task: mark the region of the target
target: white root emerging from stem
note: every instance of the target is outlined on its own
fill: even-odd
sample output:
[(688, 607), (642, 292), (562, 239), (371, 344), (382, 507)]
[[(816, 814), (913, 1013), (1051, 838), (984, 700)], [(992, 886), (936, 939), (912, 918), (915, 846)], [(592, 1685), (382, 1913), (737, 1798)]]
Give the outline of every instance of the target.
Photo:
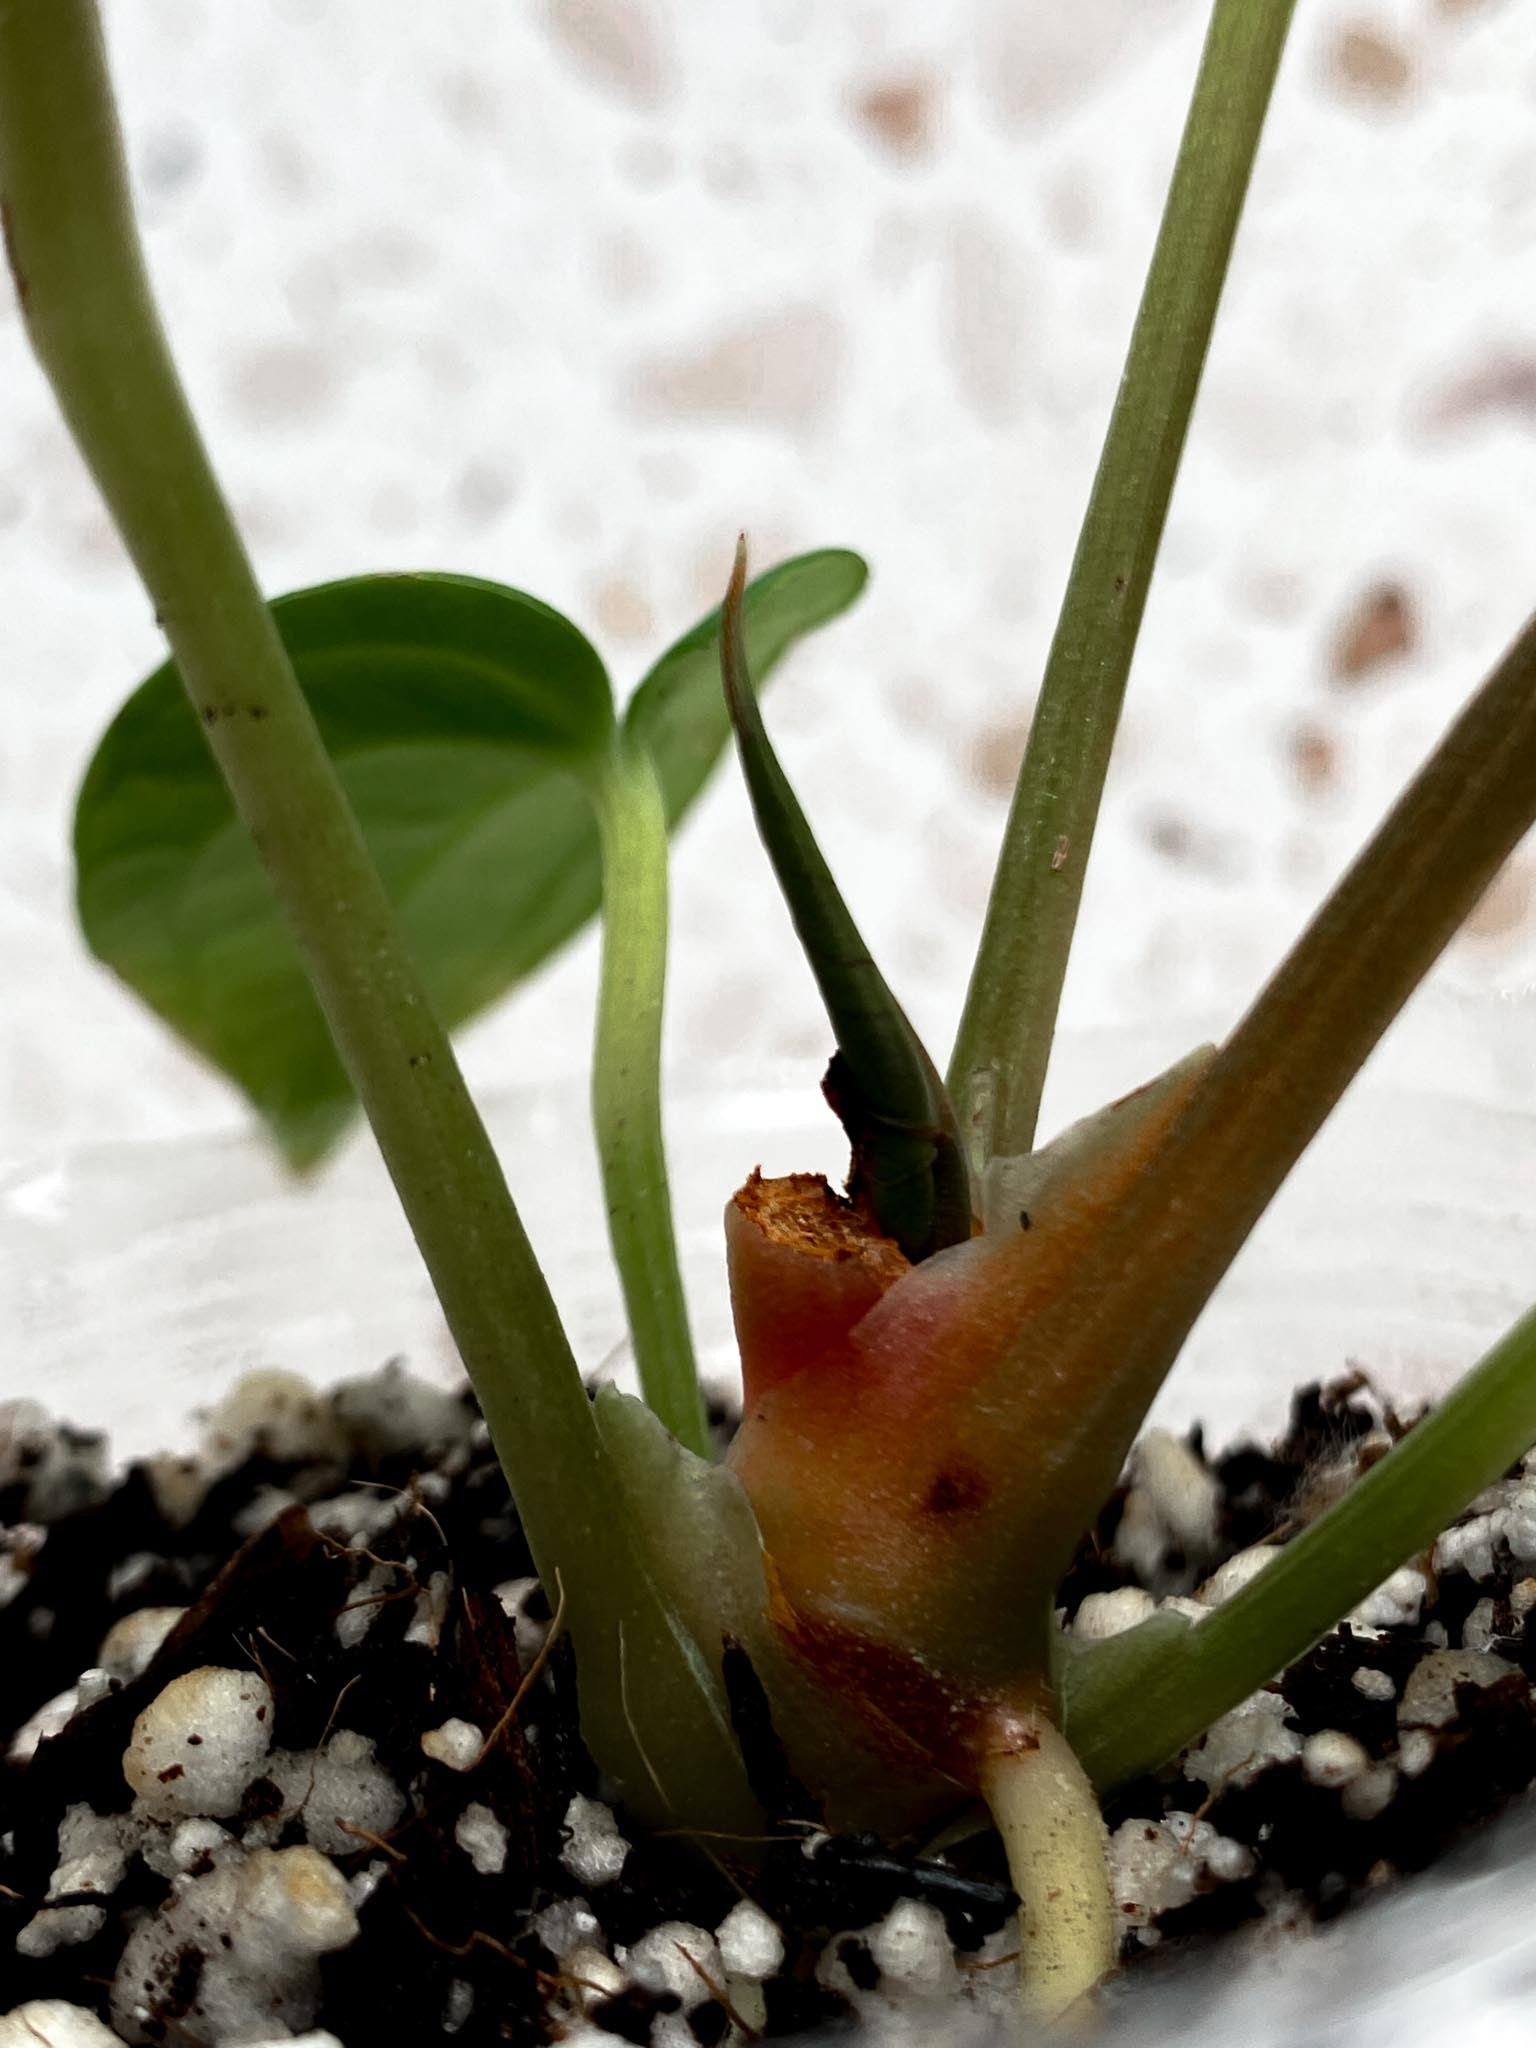
[(1108, 1861), (1108, 1837), (1093, 1788), (1065, 1737), (1042, 1716), (1011, 1731), (1012, 1741), (987, 1758), (981, 1787), (1004, 1843), (1013, 1887), (1019, 1895), (1020, 1973), (1023, 2013), (1031, 2029), (1051, 2025), (1066, 2017), (1116, 1964), (1118, 1945)]

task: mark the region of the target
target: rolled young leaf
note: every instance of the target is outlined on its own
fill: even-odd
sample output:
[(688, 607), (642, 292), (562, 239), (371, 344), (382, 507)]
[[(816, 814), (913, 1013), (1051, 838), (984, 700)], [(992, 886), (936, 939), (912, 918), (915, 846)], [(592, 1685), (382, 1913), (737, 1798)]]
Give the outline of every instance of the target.
[(742, 624), (747, 546), (740, 540), (722, 616), (721, 667), (726, 697), (757, 822), (833, 1026), (838, 1050), (825, 1082), (828, 1098), (848, 1133), (854, 1156), (848, 1192), (867, 1206), (880, 1230), (916, 1260), (969, 1237), (973, 1228), (969, 1182), (955, 1120), (936, 1069), (861, 938), (765, 732), (753, 687)]

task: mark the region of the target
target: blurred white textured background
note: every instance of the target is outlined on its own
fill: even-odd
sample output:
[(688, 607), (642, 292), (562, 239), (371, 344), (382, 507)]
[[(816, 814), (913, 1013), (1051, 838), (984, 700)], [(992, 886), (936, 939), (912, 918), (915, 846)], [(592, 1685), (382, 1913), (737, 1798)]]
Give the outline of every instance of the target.
[[(758, 559), (827, 542), (861, 547), (877, 572), (861, 608), (783, 673), (770, 712), (787, 760), (879, 957), (938, 1048), (953, 1029), (1006, 799), (1151, 240), (1207, 8), (1195, 0), (477, 0), (103, 0), (152, 264), (193, 396), (270, 591), (373, 567), (449, 567), (516, 582), (568, 610), (604, 648), (621, 688), (719, 593), (736, 528), (752, 530)], [(1516, 0), (1301, 0), (1149, 613), (1070, 984), (1059, 1113), (1074, 1113), (1231, 1019), (1536, 595), (1536, 18)], [(358, 1371), (398, 1344), (442, 1372), (447, 1346), (376, 1165), (358, 1142), (318, 1186), (295, 1197), (249, 1138), (241, 1106), (86, 960), (69, 921), (68, 821), (75, 785), (103, 721), (160, 652), (148, 609), (60, 431), (8, 301), (0, 306), (0, 594), (9, 713), (0, 754), (0, 1393), (35, 1391), (140, 1450), (186, 1429), (182, 1408), (251, 1363)], [(1445, 1383), (1529, 1295), (1536, 1120), (1536, 857), (1518, 856), (1201, 1325), (1164, 1413), (1274, 1423), (1293, 1380), (1360, 1356), (1410, 1393)], [(834, 1163), (813, 1099), (827, 1035), (730, 774), (719, 779), (678, 846), (670, 1051), (684, 1252), (708, 1362), (729, 1363), (716, 1219), (728, 1182), (746, 1167)], [(1338, 1929), (1203, 2012), (1206, 2041), (1506, 2043), (1528, 2038), (1529, 1880), (1501, 1864)], [(579, 1118), (596, 955), (590, 938), (463, 1040), (586, 1364), (609, 1356), (621, 1330)], [(1136, 2038), (1193, 2039), (1196, 2013), (1180, 2004), (1139, 2011)], [(530, 1075), (564, 1082), (538, 1102), (516, 1086)]]
[[(1207, 11), (1201, 0), (860, 0), (832, 8), (804, 0), (264, 0), (104, 0), (151, 262), (193, 397), (270, 591), (367, 568), (448, 567), (507, 579), (567, 609), (601, 644), (621, 689), (719, 593), (736, 528), (750, 528), (759, 561), (822, 542), (857, 545), (876, 569), (865, 602), (783, 673), (770, 710), (786, 759), (879, 958), (937, 1047), (952, 1033), (1007, 795), (1139, 287)], [(1536, 594), (1536, 19), (1511, 0), (1301, 0), (1163, 553), (1066, 999), (1067, 1025), (1149, 1044), (1229, 1022)], [(67, 836), (74, 787), (104, 719), (160, 654), (148, 608), (58, 426), (9, 302), (0, 307), (0, 591), (10, 712), (0, 756), (0, 1153), (34, 1164), (101, 1143), (243, 1129), (242, 1106), (87, 960), (70, 923)], [(678, 844), (670, 1062), (680, 1076), (730, 1057), (815, 1088), (827, 1037), (732, 772), (720, 777)], [(1417, 1068), (1472, 1097), (1536, 1099), (1528, 1015), (1503, 1000), (1536, 981), (1536, 860), (1516, 859), (1440, 970), (1443, 1007)], [(471, 1080), (494, 1091), (583, 1068), (596, 961), (590, 937), (463, 1040)], [(711, 1242), (723, 1186), (700, 1184), (678, 1130), (685, 1231)], [(1108, 1062), (1077, 1062), (1062, 1109), (1140, 1077)], [(539, 1236), (541, 1204), (512, 1168)]]

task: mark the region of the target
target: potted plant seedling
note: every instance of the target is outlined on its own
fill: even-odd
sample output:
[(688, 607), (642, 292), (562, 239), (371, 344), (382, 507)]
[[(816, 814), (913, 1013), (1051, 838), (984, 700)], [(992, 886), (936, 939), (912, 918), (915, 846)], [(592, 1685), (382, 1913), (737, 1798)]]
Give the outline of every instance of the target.
[[(1536, 626), (1523, 629), (1230, 1036), (1041, 1147), (1035, 1125), (1098, 802), (1156, 553), (1255, 148), (1292, 12), (1291, 0), (1216, 0), (1167, 207), (1039, 700), (948, 1076), (942, 1079), (864, 947), (765, 734), (753, 679), (858, 593), (863, 565), (835, 550), (748, 579), (743, 545), (721, 611), (673, 647), (617, 716), (601, 664), (576, 627), (522, 593), (446, 576), (370, 577), (264, 602), (184, 400), (144, 277), (93, 0), (0, 0), (0, 180), (11, 269), (31, 340), (155, 606), (173, 658), (127, 702), (93, 759), (76, 820), (81, 912), (89, 942), (165, 1019), (242, 1084), (296, 1163), (316, 1160), (360, 1101), (427, 1265), (571, 1651), (585, 1745), (632, 1821), (693, 1838), (750, 1887), (768, 1827), (767, 1754), (818, 1821), (896, 1842), (927, 1838), (980, 1800), (992, 1813), (1018, 1899), (1023, 2008), (1038, 2023), (1078, 2008), (1119, 1952), (1099, 1796), (1165, 1761), (1308, 1650), (1536, 1440), (1536, 1316), (1520, 1322), (1431, 1414), (1203, 1620), (1172, 1609), (1097, 1643), (1061, 1631), (1055, 1597), (1195, 1319), (1290, 1168), (1536, 814)], [(827, 1007), (836, 1048), (825, 1089), (851, 1143), (846, 1193), (810, 1175), (746, 1182), (725, 1217), (745, 1408), (725, 1461), (713, 1460), (672, 1240), (658, 1100), (668, 837), (733, 728), (757, 820)], [(592, 1099), (613, 1240), (645, 1399), (587, 1391), (445, 1033), (577, 926), (602, 901), (605, 931)], [(470, 900), (446, 847), (469, 813), (505, 852), (494, 898)], [(154, 1772), (139, 1796), (201, 1824), (232, 1807), (180, 1808)], [(386, 749), (408, 750), (409, 787), (379, 767)]]

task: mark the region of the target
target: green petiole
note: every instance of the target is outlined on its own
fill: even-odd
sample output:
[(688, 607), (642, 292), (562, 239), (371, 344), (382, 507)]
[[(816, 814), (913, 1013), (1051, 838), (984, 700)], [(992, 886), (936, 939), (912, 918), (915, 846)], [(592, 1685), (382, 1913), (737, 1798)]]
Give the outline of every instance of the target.
[[(591, 1747), (642, 1809), (681, 1823), (752, 1827), (760, 1816), (718, 1699), (701, 1679), (697, 1649), (640, 1564), (622, 1495), (554, 1305), (493, 1150), (401, 936), (390, 904), (253, 575), (184, 396), (155, 310), (132, 215), (100, 28), (92, 0), (0, 0), (0, 176), (10, 261), (33, 347), (154, 604), (206, 736), (289, 921), (342, 1060), (364, 1106), (512, 1487), (545, 1583), (563, 1582), (581, 1675), (584, 1729)], [(654, 1731), (643, 1751), (635, 1728)]]
[(1067, 1658), (1064, 1676), (1066, 1727), (1073, 1745), (1094, 1782), (1104, 1789), (1157, 1766), (1303, 1654), (1405, 1561), (1425, 1552), (1477, 1494), (1497, 1480), (1536, 1440), (1536, 1314), (1534, 1309), (1330, 1510), (1286, 1546), (1256, 1578), (1194, 1627), (1152, 1622), (1147, 1640), (1140, 1629)]
[(1244, 198), (1295, 0), (1217, 0), (1125, 367), (1077, 547), (1014, 797), (949, 1072), (950, 1091), (977, 1171), (994, 1155), (1021, 1155), (1031, 1148), (1099, 805), (1142, 616)]
[(660, 784), (648, 751), (619, 732), (607, 758), (590, 785), (598, 820), (603, 869), (603, 948), (593, 1072), (592, 1099), (614, 1255), (619, 1270), (642, 1391), (647, 1402), (680, 1443), (701, 1456), (709, 1456), (709, 1438), (678, 1263), (661, 1120), (660, 1061), (667, 936), (667, 825)]

